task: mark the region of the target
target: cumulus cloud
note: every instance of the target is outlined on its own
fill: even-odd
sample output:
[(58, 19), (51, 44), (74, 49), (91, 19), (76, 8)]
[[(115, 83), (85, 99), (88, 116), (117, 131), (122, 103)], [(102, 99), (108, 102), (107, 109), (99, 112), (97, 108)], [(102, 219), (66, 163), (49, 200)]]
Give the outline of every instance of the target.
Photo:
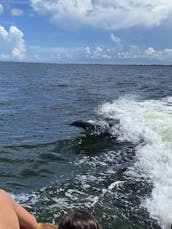
[(12, 10), (11, 8), (11, 15), (14, 16), (21, 16), (23, 14), (23, 10), (17, 8), (13, 8)]
[(0, 42), (1, 50), (0, 54), (1, 58), (6, 57), (7, 59), (7, 57), (15, 59), (21, 59), (25, 58), (26, 49), (25, 46), (24, 35), (22, 31), (15, 26), (11, 26), (8, 31), (2, 26), (0, 26)]
[(155, 56), (156, 54), (156, 50), (154, 48), (150, 47), (145, 50), (145, 55), (149, 57)]
[(142, 26), (151, 27), (160, 25), (164, 21), (169, 19), (172, 12), (172, 0), (147, 0), (143, 1), (139, 0), (120, 0), (122, 1), (116, 0), (74, 0), (53, 0), (55, 1), (47, 0), (31, 0), (31, 4), (34, 10), (39, 13), (45, 15), (50, 15), (51, 19), (56, 23), (61, 25), (65, 25), (70, 24), (82, 26), (87, 25), (94, 27), (110, 30), (125, 28), (130, 28), (134, 26)]
[(117, 63), (146, 63), (171, 63), (172, 59), (172, 49), (167, 49), (157, 50), (152, 47), (146, 48), (145, 49), (140, 47), (136, 45), (124, 45), (119, 48), (120, 49), (112, 48), (107, 48), (98, 46), (94, 47), (90, 47), (88, 46), (83, 49), (84, 54), (88, 61), (104, 62)]
[[(157, 50), (152, 47), (147, 48), (143, 48), (135, 45), (127, 45), (120, 48), (121, 49), (112, 48), (108, 48), (104, 46), (90, 46), (73, 48), (53, 47), (39, 47), (33, 46), (27, 47), (27, 61), (40, 62), (63, 63), (109, 63), (113, 64), (118, 63), (134, 63), (138, 64), (143, 63), (147, 64), (150, 63), (171, 63), (172, 59), (172, 49), (167, 49)], [(4, 59), (8, 57), (7, 55), (4, 55)]]
[(41, 62), (62, 63), (92, 63), (101, 62), (103, 63), (104, 61), (107, 62), (111, 60), (111, 50), (100, 46), (90, 47), (89, 46), (83, 47), (68, 48), (64, 47), (44, 47), (34, 46), (30, 46), (28, 47), (27, 48), (27, 59), (28, 61)]
[(144, 56), (149, 59), (153, 60), (166, 61), (170, 61), (171, 63), (172, 59), (172, 49), (168, 49), (166, 48), (162, 50), (155, 50), (154, 48), (150, 47), (144, 50)]
[(4, 9), (1, 3), (0, 5), (0, 14), (2, 14)]
[(0, 26), (0, 35), (5, 41), (6, 37), (7, 39), (8, 33), (5, 29), (4, 27)]
[(86, 46), (88, 47), (83, 48), (82, 53), (83, 51), (83, 57), (84, 55), (86, 59), (87, 57), (87, 60), (91, 60), (106, 61), (112, 59), (112, 53), (110, 48), (106, 48), (99, 46), (92, 47)]

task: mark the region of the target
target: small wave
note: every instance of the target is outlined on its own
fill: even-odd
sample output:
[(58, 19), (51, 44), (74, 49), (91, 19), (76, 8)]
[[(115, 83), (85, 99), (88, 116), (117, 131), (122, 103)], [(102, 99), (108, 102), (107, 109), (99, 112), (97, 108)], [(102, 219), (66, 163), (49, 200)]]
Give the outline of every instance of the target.
[[(139, 101), (136, 99), (132, 99), (128, 97), (123, 97), (110, 103), (106, 103), (98, 108), (98, 114), (105, 119), (109, 119), (120, 120), (116, 129), (115, 127), (114, 133), (119, 141), (127, 141), (139, 144), (136, 148), (136, 161), (134, 167), (137, 174), (143, 173), (152, 180), (153, 186), (151, 196), (143, 200), (143, 204), (148, 210), (151, 216), (157, 220), (162, 228), (167, 228), (172, 222), (172, 150), (172, 97), (168, 97), (160, 100), (151, 100)], [(132, 169), (130, 169), (128, 173), (132, 174)], [(140, 141), (145, 143), (140, 144)]]

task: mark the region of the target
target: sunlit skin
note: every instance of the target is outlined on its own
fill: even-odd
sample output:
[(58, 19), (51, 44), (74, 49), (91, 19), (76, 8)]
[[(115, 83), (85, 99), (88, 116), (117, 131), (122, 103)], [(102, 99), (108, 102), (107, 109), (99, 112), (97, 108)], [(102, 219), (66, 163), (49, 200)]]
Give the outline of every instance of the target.
[(36, 219), (36, 218), (20, 205), (5, 191), (1, 189), (0, 190), (0, 229), (50, 229), (52, 228), (57, 229), (58, 227), (54, 225), (43, 224), (39, 224)]

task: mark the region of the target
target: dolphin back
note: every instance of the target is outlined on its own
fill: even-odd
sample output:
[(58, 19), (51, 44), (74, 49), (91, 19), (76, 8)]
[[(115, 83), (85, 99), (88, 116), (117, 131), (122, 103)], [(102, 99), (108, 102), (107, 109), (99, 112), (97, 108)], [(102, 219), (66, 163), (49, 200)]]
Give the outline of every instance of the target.
[(105, 132), (105, 131), (104, 127), (100, 125), (100, 124), (95, 121), (91, 120), (86, 121), (82, 120), (77, 120), (79, 121), (76, 121), (70, 124), (73, 126), (75, 126), (83, 129), (87, 132), (96, 133), (100, 133)]

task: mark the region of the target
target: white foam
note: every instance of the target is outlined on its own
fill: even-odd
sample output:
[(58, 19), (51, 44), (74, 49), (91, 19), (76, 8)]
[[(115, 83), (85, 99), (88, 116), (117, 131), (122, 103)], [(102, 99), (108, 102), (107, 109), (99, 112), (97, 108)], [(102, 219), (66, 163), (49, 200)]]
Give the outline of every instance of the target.
[[(111, 103), (107, 103), (99, 107), (98, 113), (105, 118), (117, 120), (121, 122), (111, 131), (115, 136), (117, 135), (119, 141), (129, 141), (134, 143), (138, 143), (138, 147), (136, 149), (136, 162), (135, 167), (136, 171), (140, 171), (152, 179), (154, 189), (153, 187), (151, 198), (145, 200), (144, 204), (152, 216), (157, 219), (162, 228), (167, 228), (172, 222), (172, 96), (161, 100), (153, 100), (139, 101), (125, 97), (114, 101)], [(144, 144), (139, 143), (144, 141)]]
[(124, 181), (116, 181), (112, 183), (108, 186), (108, 190), (112, 190), (116, 187), (119, 187), (122, 183), (123, 185)]

